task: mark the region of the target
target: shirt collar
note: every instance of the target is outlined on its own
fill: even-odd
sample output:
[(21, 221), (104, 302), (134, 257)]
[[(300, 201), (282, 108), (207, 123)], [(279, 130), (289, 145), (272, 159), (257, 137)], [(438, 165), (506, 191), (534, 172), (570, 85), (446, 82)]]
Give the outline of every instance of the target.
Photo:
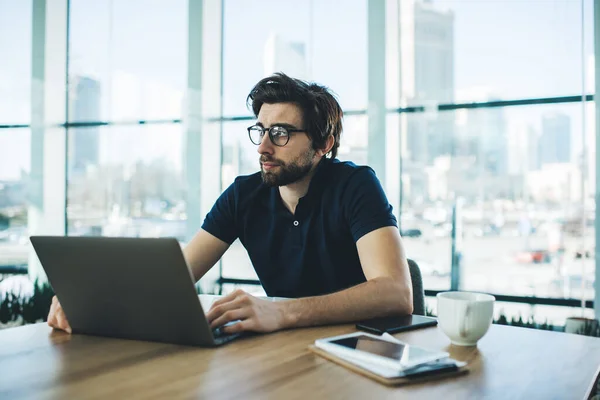
[[(319, 161), (314, 174), (309, 183), (309, 187), (307, 192), (298, 202), (310, 202), (322, 192), (322, 189), (327, 182), (327, 178), (329, 167), (332, 164), (338, 161), (324, 157)], [(269, 187), (262, 183), (262, 186), (269, 189), (270, 196), (269, 196), (271, 205), (280, 211), (287, 210), (282, 202), (279, 191), (279, 187)]]
[(319, 161), (314, 174), (309, 184), (308, 192), (300, 199), (312, 199), (321, 192), (323, 188), (327, 181), (327, 178), (329, 167), (333, 162), (334, 160), (324, 157)]

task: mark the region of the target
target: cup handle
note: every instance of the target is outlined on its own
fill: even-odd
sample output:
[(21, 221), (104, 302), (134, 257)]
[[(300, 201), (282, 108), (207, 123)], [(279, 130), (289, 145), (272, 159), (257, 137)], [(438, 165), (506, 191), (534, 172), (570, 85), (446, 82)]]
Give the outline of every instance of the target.
[(467, 337), (468, 333), (467, 327), (467, 323), (469, 315), (471, 312), (472, 306), (470, 302), (466, 304), (465, 309), (462, 320), (460, 321), (459, 328), (459, 333), (462, 338)]

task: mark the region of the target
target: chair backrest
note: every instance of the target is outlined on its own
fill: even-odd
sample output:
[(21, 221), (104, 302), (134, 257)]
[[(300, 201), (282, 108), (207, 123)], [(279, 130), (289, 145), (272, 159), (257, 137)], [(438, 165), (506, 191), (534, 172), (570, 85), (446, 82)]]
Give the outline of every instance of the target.
[(408, 259), (408, 265), (412, 283), (413, 297), (413, 314), (420, 315), (425, 315), (425, 299), (423, 283), (421, 272), (419, 267), (415, 261)]

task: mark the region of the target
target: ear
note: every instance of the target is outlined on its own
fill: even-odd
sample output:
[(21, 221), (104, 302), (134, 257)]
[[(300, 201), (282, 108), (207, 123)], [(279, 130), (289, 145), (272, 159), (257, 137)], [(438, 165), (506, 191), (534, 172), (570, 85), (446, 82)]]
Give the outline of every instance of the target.
[(329, 135), (325, 144), (324, 148), (320, 149), (317, 150), (317, 154), (321, 157), (322, 157), (331, 151), (332, 147), (334, 146), (335, 140), (333, 136), (334, 135)]

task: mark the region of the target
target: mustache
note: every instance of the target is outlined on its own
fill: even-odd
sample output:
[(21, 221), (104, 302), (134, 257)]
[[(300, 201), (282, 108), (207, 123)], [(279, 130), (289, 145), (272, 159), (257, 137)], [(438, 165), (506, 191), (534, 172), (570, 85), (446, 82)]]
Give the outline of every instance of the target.
[(280, 165), (286, 165), (283, 162), (274, 158), (263, 155), (259, 158), (260, 163), (272, 163)]

